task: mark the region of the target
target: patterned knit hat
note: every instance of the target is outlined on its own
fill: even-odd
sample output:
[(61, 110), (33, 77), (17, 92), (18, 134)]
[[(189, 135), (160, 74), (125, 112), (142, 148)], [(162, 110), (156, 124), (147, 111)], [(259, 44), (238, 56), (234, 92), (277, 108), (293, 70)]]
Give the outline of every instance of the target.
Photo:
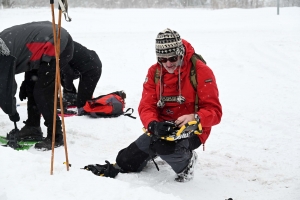
[(177, 55), (183, 56), (185, 51), (180, 35), (175, 31), (172, 30), (168, 28), (158, 34), (156, 40), (156, 56), (159, 57), (169, 57)]

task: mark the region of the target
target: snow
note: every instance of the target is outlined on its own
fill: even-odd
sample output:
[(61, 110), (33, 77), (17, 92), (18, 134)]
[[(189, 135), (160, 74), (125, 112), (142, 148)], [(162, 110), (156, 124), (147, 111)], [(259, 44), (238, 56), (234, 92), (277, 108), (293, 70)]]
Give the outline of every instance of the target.
[[(95, 96), (123, 89), (127, 94), (126, 107), (135, 109), (134, 116), (138, 116), (137, 109), (141, 95), (143, 82), (148, 69), (155, 61), (155, 53), (154, 46), (157, 33), (168, 27), (178, 31), (182, 37), (190, 42), (198, 53), (204, 57), (216, 76), (224, 115), (220, 124), (214, 127), (206, 145), (206, 150), (197, 149), (198, 157), (194, 180), (187, 183), (174, 182), (175, 174), (163, 160), (157, 160), (161, 171), (157, 171), (153, 163), (149, 163), (142, 173), (120, 174), (114, 179), (99, 177), (81, 168), (89, 164), (104, 164), (106, 160), (114, 162), (118, 151), (127, 146), (142, 133), (142, 125), (138, 117), (136, 120), (125, 116), (107, 119), (92, 119), (85, 116), (65, 118), (69, 161), (72, 165), (68, 171), (63, 163), (66, 159), (63, 146), (54, 150), (54, 174), (50, 176), (51, 151), (43, 152), (32, 149), (25, 151), (16, 151), (10, 148), (0, 147), (1, 162), (0, 167), (0, 200), (33, 199), (135, 199), (151, 200), (180, 199), (188, 200), (203, 199), (212, 200), (232, 198), (236, 200), (253, 200), (279, 199), (300, 200), (300, 108), (299, 104), (300, 76), (300, 7), (281, 8), (278, 16), (275, 8), (210, 10), (202, 9), (98, 9), (69, 8), (69, 15), (73, 18), (71, 23), (62, 20), (62, 24), (71, 34), (74, 40), (97, 52), (103, 64), (103, 73), (94, 94)], [(0, 11), (0, 30), (19, 24), (34, 21), (51, 20), (51, 12), (50, 8), (14, 9), (5, 9)], [(14, 126), (5, 113), (0, 111), (1, 136), (6, 135)], [(17, 127), (21, 128), (27, 118), (26, 106), (19, 106), (18, 110), (22, 118)], [(21, 74), (15, 77), (19, 85), (25, 75)], [(42, 129), (46, 135), (46, 128), (41, 119)], [(56, 18), (59, 12), (55, 9)]]

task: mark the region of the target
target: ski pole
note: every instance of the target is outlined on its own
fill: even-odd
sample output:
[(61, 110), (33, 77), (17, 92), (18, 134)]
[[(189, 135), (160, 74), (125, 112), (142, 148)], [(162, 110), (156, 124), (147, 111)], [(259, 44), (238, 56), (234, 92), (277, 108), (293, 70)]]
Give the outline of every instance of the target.
[[(66, 161), (65, 160), (66, 164), (67, 171), (69, 171), (69, 164), (68, 155), (66, 138), (66, 134), (64, 118), (64, 110), (62, 109), (61, 110), (62, 125), (63, 133), (64, 147), (65, 151)], [(58, 53), (59, 51), (58, 56), (60, 53), (60, 47), (61, 29), (61, 18), (63, 10), (67, 10), (67, 8), (65, 8), (63, 3), (59, 0), (59, 20), (58, 24), (59, 28), (58, 37)], [(60, 72), (57, 68), (56, 72), (57, 70), (56, 74), (58, 87), (60, 100), (60, 108), (62, 108), (63, 108), (63, 104), (61, 86), (60, 88), (61, 83)], [(69, 20), (69, 21), (67, 19), (65, 20), (69, 22), (70, 22), (71, 21), (71, 17)], [(67, 0), (63, 0), (66, 2), (67, 2)], [(53, 147), (52, 145), (52, 149), (54, 149)], [(64, 16), (66, 17), (66, 15)]]
[(16, 122), (14, 122), (15, 130), (18, 130)]
[[(55, 83), (54, 100), (54, 108), (53, 121), (52, 142), (52, 146), (51, 161), (51, 165), (50, 174), (53, 175), (53, 169), (54, 151), (55, 134), (56, 126), (56, 118), (57, 112), (56, 114), (57, 108), (57, 87), (56, 74), (55, 77)], [(53, 33), (54, 43), (55, 51), (56, 65), (56, 69), (57, 67), (59, 58), (58, 60), (58, 56), (57, 47), (56, 26), (55, 22), (54, 7), (54, 0), (50, 0), (52, 16), (52, 25)], [(57, 72), (57, 69), (56, 70)]]
[[(55, 51), (56, 65), (55, 88), (54, 93), (54, 108), (53, 121), (52, 142), (51, 164), (50, 174), (53, 175), (53, 166), (54, 156), (55, 136), (56, 127), (57, 107), (57, 102), (58, 90), (60, 93), (60, 106), (62, 106), (62, 96), (60, 88), (60, 69), (59, 65), (60, 45), (61, 25), (61, 16), (62, 12), (61, 9), (59, 10), (58, 29), (58, 37), (56, 34), (56, 28), (54, 10), (54, 0), (50, 0), (52, 15), (52, 23), (54, 42)], [(64, 144), (66, 157), (66, 161), (68, 164), (68, 157), (66, 139), (65, 129), (64, 122), (64, 115), (63, 110), (61, 114), (62, 120), (63, 134)], [(67, 165), (67, 172), (69, 169), (69, 165)]]

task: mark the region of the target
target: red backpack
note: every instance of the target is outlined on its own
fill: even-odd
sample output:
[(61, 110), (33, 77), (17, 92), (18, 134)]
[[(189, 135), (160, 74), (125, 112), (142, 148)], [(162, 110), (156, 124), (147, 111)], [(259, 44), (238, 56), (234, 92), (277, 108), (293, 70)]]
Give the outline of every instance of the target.
[(130, 115), (134, 112), (133, 108), (128, 108), (124, 113), (125, 103), (126, 93), (123, 91), (118, 91), (104, 95), (99, 96), (90, 100), (88, 100), (83, 108), (86, 114), (96, 118), (99, 117), (117, 117), (121, 115), (129, 116), (130, 117), (136, 119), (134, 118), (137, 118)]

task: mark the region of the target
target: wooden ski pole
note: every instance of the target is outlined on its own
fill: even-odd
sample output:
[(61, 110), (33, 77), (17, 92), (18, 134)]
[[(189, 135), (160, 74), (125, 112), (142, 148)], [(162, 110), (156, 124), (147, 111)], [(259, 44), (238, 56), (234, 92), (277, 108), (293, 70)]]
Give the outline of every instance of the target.
[[(55, 82), (54, 99), (54, 107), (53, 122), (52, 139), (52, 146), (51, 161), (51, 165), (50, 174), (53, 175), (53, 168), (54, 152), (54, 148), (55, 136), (56, 124), (57, 106), (57, 88), (56, 73), (55, 76)], [(58, 64), (59, 61), (57, 49), (57, 45), (56, 28), (54, 10), (54, 0), (50, 0), (52, 16), (52, 24), (54, 43), (55, 51), (56, 65), (56, 69)]]
[(62, 95), (60, 87), (60, 82), (61, 84), (60, 77), (59, 57), (60, 53), (60, 45), (61, 25), (61, 15), (62, 13), (60, 9), (59, 13), (58, 32), (58, 38), (56, 35), (56, 28), (54, 10), (54, 0), (50, 0), (52, 15), (52, 23), (54, 42), (55, 49), (56, 67), (55, 83), (54, 98), (54, 108), (53, 121), (52, 142), (51, 166), (50, 173), (52, 176), (53, 174), (53, 168), (54, 154), (55, 140), (56, 126), (57, 108), (57, 104), (58, 90), (60, 93), (60, 103), (62, 122), (63, 131), (63, 135), (65, 150), (66, 158), (67, 170), (69, 170), (68, 154), (67, 149), (66, 138), (64, 120), (64, 116), (62, 102)]
[[(57, 70), (56, 68), (56, 73), (58, 88), (60, 100), (61, 116), (62, 124), (63, 134), (64, 146), (66, 159), (65, 163), (67, 168), (67, 171), (69, 171), (69, 165), (68, 154), (66, 138), (66, 132), (65, 128), (64, 115), (64, 113), (62, 96), (63, 96), (61, 89), (61, 84), (60, 69)], [(57, 46), (59, 54), (60, 54), (60, 48), (61, 30), (61, 21), (62, 11), (60, 7), (59, 8), (59, 14), (58, 25), (59, 29), (58, 34), (58, 44)], [(53, 149), (54, 149), (53, 145), (52, 148)], [(57, 67), (59, 68), (59, 66)]]

